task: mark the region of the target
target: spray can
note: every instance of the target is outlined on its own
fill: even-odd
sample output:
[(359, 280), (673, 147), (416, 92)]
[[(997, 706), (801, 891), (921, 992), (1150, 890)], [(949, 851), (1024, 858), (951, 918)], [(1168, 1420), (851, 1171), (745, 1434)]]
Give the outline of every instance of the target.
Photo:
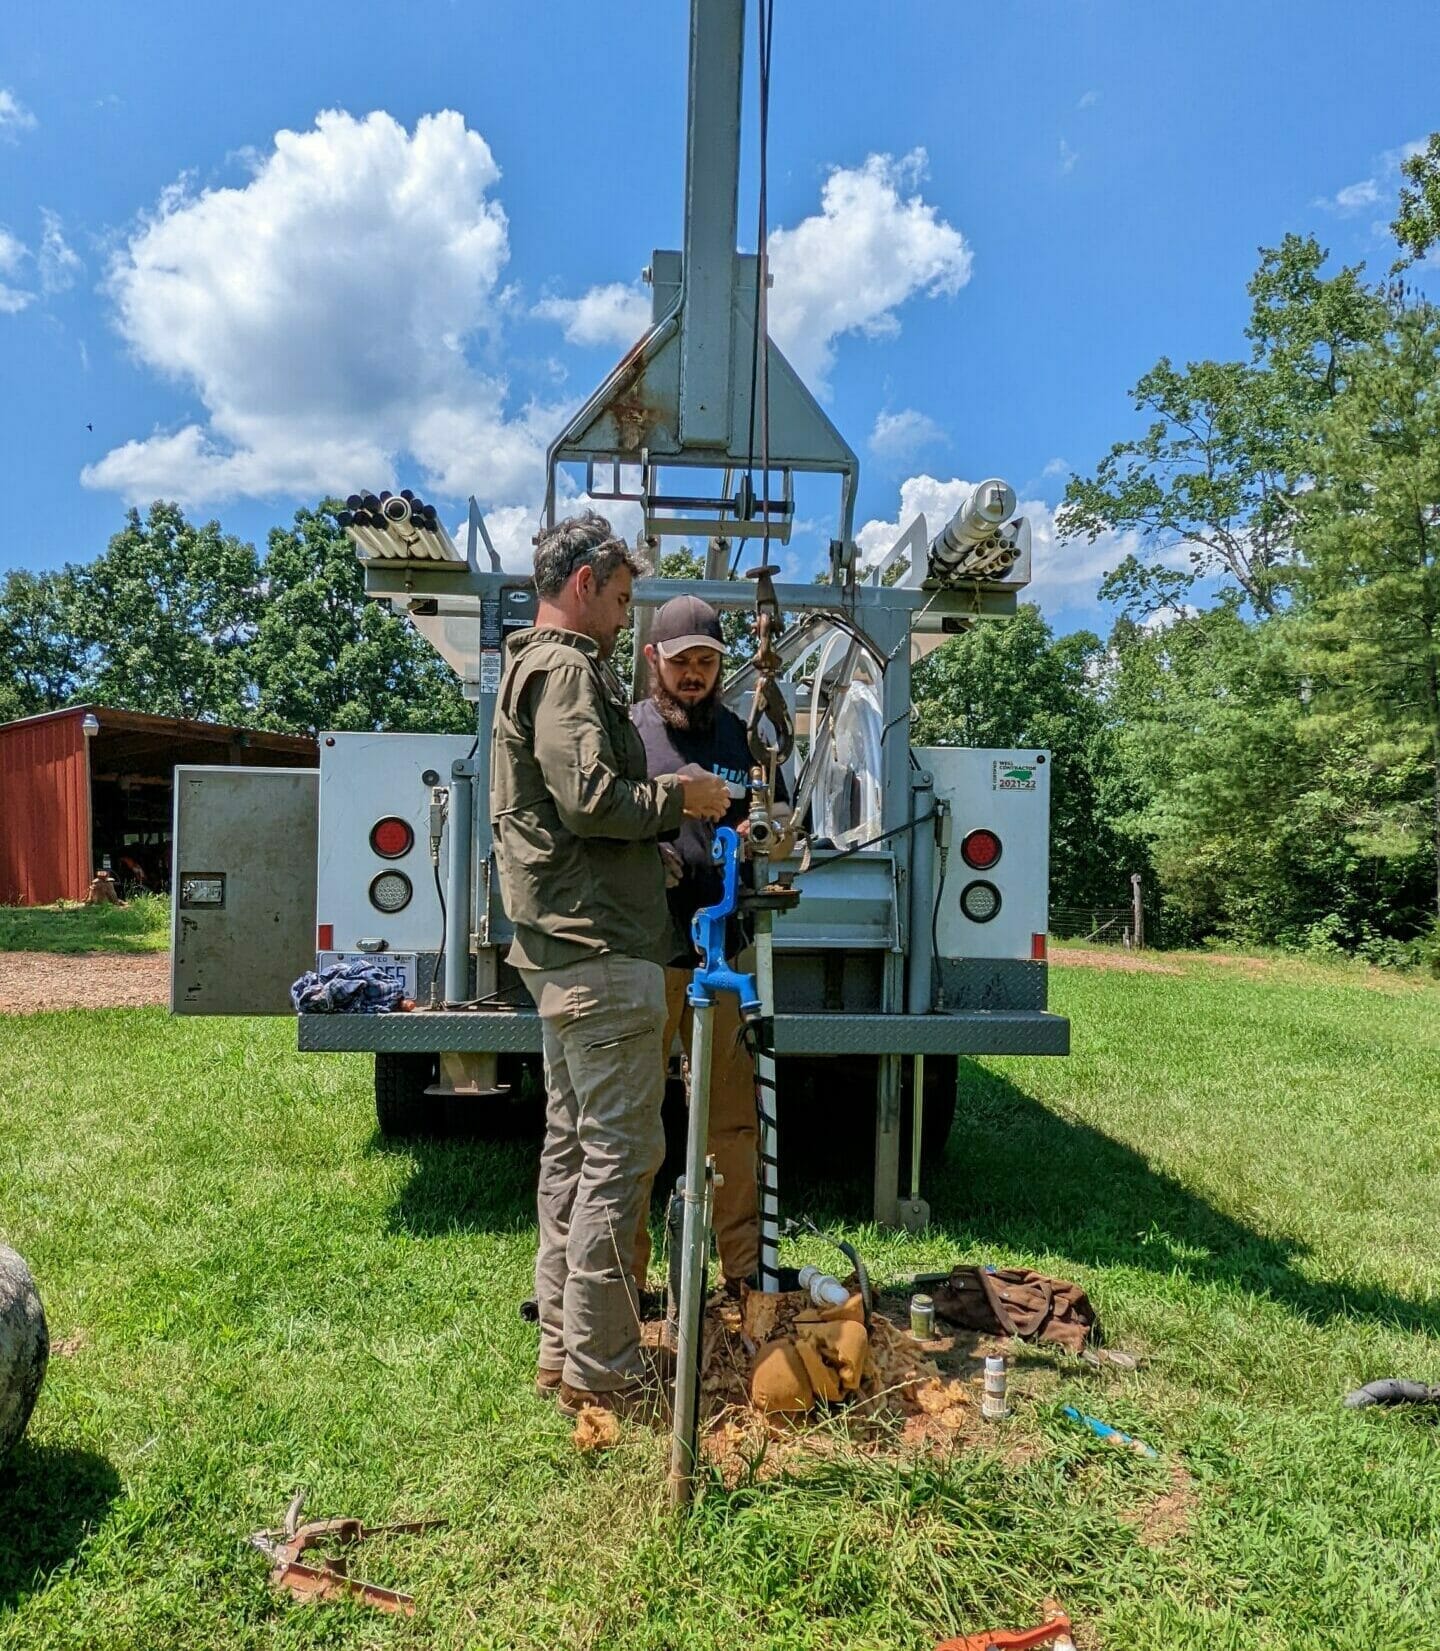
[(1007, 1369), (1005, 1357), (998, 1355), (988, 1355), (985, 1360), (983, 1383), (982, 1417), (987, 1420), (1001, 1420), (1009, 1415), (1007, 1395)]
[(910, 1303), (910, 1324), (911, 1334), (918, 1339), (932, 1339), (935, 1334), (935, 1307), (933, 1299), (929, 1294), (918, 1293), (912, 1296)]

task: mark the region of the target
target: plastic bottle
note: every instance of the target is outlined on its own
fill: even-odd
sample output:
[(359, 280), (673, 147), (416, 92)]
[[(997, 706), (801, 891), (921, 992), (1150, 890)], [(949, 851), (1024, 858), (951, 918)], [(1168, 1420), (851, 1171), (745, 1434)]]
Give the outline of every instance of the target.
[(1005, 1358), (999, 1355), (988, 1355), (985, 1360), (982, 1405), (982, 1418), (989, 1420), (1003, 1420), (1009, 1413), (1007, 1395), (1007, 1368)]
[(799, 1284), (801, 1289), (807, 1291), (816, 1307), (843, 1306), (849, 1299), (851, 1292), (833, 1276), (824, 1273), (814, 1266), (804, 1266), (799, 1271)]

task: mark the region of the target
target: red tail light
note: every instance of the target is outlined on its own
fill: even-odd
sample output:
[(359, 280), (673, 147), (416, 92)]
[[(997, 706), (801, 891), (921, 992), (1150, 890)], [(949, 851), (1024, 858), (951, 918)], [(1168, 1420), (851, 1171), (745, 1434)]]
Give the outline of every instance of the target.
[(408, 853), (413, 846), (415, 833), (409, 823), (398, 817), (384, 817), (372, 827), (369, 840), (372, 851), (382, 858), (397, 859)]
[(984, 828), (978, 828), (967, 833), (961, 844), (961, 855), (966, 864), (976, 870), (986, 870), (998, 863), (1002, 852), (1002, 843), (996, 834)]
[(317, 951), (330, 951), (334, 949), (334, 931), (333, 924), (317, 924)]
[(1040, 932), (1033, 932), (1031, 939), (1031, 958), (1035, 961), (1045, 961), (1047, 957), (1047, 934)]

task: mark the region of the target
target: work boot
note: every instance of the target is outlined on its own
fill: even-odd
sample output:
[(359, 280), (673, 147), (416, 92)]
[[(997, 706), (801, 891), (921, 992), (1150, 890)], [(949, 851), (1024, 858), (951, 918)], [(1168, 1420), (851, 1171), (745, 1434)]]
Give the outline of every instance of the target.
[(561, 1414), (577, 1418), (586, 1406), (612, 1413), (622, 1419), (649, 1420), (661, 1415), (664, 1396), (652, 1383), (636, 1380), (616, 1389), (594, 1392), (576, 1388), (562, 1381), (559, 1387), (556, 1402)]
[(549, 1369), (538, 1366), (534, 1386), (536, 1396), (547, 1400), (556, 1398), (562, 1385), (562, 1372), (560, 1368)]

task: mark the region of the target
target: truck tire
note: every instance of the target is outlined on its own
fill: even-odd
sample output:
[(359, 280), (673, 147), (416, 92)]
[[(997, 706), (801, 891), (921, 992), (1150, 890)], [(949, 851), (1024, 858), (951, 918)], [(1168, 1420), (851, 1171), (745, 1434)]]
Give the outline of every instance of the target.
[(377, 1127), (382, 1138), (389, 1140), (434, 1139), (444, 1132), (444, 1109), (442, 1099), (424, 1094), (427, 1087), (438, 1079), (438, 1059), (437, 1055), (378, 1051), (375, 1055), (374, 1082)]

